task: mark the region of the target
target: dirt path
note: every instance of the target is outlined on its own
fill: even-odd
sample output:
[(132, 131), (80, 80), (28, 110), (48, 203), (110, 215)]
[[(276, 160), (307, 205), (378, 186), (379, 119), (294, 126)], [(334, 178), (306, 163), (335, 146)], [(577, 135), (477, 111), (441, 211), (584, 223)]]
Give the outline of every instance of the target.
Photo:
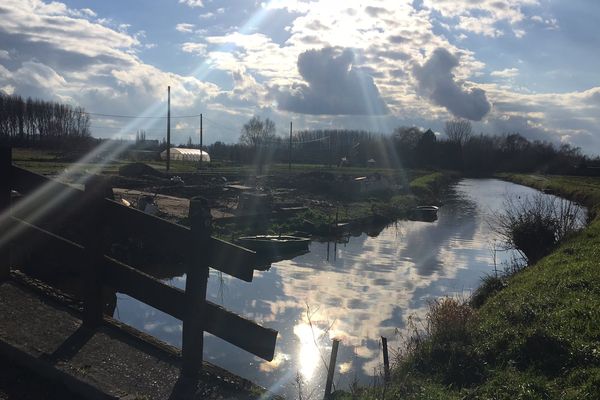
[[(166, 195), (147, 192), (131, 189), (113, 188), (113, 192), (117, 200), (122, 198), (130, 202), (133, 207), (137, 206), (138, 199), (143, 196), (148, 196), (153, 197), (160, 211), (175, 220), (187, 218), (188, 216), (190, 201), (189, 199)], [(215, 209), (211, 209), (211, 213), (214, 219), (216, 219), (233, 216), (231, 214)]]

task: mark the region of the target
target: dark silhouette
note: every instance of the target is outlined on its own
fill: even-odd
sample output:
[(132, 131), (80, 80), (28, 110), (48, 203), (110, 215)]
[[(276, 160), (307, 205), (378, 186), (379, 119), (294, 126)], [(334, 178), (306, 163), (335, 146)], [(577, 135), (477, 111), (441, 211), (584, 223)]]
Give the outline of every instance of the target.
[(33, 146), (57, 148), (63, 149), (73, 145), (81, 145), (89, 143), (91, 138), (90, 131), (90, 117), (82, 108), (54, 102), (30, 99), (24, 100), (20, 96), (0, 94), (0, 142), (18, 146)]

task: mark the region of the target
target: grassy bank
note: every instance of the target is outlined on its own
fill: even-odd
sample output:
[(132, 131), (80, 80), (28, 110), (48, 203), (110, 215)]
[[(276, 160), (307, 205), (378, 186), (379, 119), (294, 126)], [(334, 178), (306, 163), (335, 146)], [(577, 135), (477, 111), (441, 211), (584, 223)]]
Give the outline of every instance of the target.
[(553, 176), (525, 174), (498, 174), (497, 177), (501, 179), (528, 186), (544, 191), (553, 193), (577, 202), (587, 207), (592, 210), (596, 210), (600, 205), (600, 178), (592, 177), (568, 176), (561, 176), (557, 175)]
[[(468, 303), (454, 299), (443, 299), (432, 304), (423, 329), (417, 336), (415, 331), (394, 368), (391, 384), (385, 389), (385, 398), (432, 399), (596, 399), (600, 390), (600, 263), (600, 218), (595, 218), (586, 228), (567, 240), (539, 262), (518, 272), (509, 279), (505, 288), (492, 295), (477, 309)], [(600, 179), (554, 176), (510, 175), (503, 178), (542, 189), (548, 189), (596, 209), (600, 206)], [(383, 388), (363, 389), (355, 398), (383, 398)], [(338, 397), (345, 398), (353, 397), (346, 393)]]

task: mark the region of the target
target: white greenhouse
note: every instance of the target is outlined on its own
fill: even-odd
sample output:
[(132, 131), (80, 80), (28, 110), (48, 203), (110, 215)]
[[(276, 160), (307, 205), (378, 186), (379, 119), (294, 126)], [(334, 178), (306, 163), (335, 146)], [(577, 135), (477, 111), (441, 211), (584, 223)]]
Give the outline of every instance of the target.
[[(195, 161), (200, 161), (201, 158), (203, 162), (210, 162), (210, 157), (208, 153), (199, 149), (181, 148), (170, 148), (170, 160)], [(166, 160), (167, 156), (167, 150), (164, 150), (160, 155), (162, 160)]]

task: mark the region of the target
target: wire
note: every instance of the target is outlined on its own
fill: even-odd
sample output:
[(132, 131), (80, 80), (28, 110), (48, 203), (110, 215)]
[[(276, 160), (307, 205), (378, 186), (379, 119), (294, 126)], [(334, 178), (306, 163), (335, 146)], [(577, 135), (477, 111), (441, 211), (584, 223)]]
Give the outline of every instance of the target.
[[(78, 113), (85, 114), (92, 116), (98, 116), (114, 118), (120, 118), (141, 119), (167, 119), (167, 116), (137, 116), (125, 115), (111, 114), (91, 112), (80, 110), (79, 109)], [(170, 119), (193, 118), (199, 118), (200, 114), (195, 115), (191, 115), (171, 116)]]
[[(123, 130), (122, 129), (121, 127), (113, 126), (90, 125), (90, 128), (95, 129), (109, 129), (119, 131)], [(151, 129), (147, 129), (141, 128), (139, 129), (129, 129), (128, 131), (132, 131), (159, 132), (166, 132), (166, 129), (157, 129), (155, 128)], [(180, 131), (192, 133), (197, 133), (197, 129), (191, 128), (178, 128), (172, 127), (171, 130), (174, 131)]]
[(204, 115), (203, 119), (213, 125), (219, 128), (230, 131), (235, 133), (239, 133), (240, 132), (239, 129), (231, 128), (233, 127), (228, 127), (216, 122), (211, 119), (207, 118)]

